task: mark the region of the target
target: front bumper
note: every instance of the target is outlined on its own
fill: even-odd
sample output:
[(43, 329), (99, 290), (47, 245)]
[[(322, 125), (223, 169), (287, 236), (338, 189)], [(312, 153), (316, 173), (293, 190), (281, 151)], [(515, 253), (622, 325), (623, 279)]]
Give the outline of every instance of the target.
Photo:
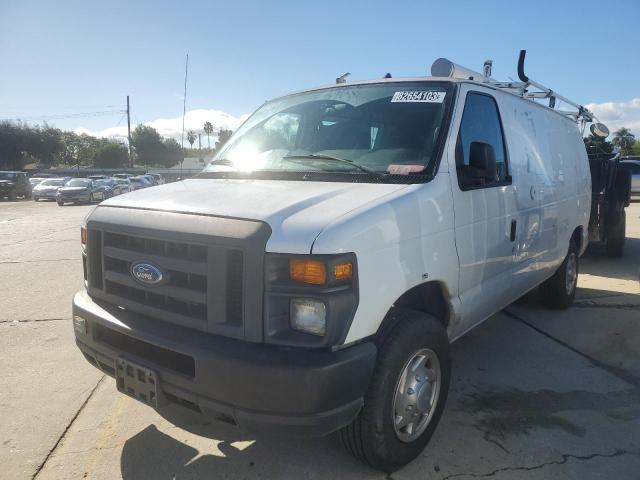
[(68, 195), (56, 195), (56, 200), (64, 202), (90, 202), (91, 198), (90, 194), (76, 194), (72, 195), (66, 194)]
[(57, 193), (56, 191), (33, 191), (32, 194), (33, 197), (39, 199), (56, 199)]
[(90, 362), (111, 376), (115, 373), (114, 365), (117, 359), (124, 358), (156, 372), (159, 378), (159, 396), (165, 405), (179, 405), (211, 418), (229, 421), (248, 431), (271, 431), (312, 436), (326, 435), (350, 423), (360, 410), (373, 369), (377, 352), (373, 343), (363, 343), (334, 352), (281, 348), (220, 337), (169, 324), (120, 309), (96, 303), (84, 290), (74, 296), (72, 313), (86, 320), (86, 332), (75, 332), (77, 345)]

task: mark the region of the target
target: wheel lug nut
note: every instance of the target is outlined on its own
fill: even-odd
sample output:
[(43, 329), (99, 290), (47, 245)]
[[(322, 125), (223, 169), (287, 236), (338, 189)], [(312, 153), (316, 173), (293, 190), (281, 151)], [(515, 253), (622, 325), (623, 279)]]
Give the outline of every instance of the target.
[(415, 393), (413, 389), (411, 388), (410, 387), (407, 391), (407, 394), (412, 395)]
[(409, 405), (406, 407), (407, 411), (411, 411), (413, 409), (413, 405)]

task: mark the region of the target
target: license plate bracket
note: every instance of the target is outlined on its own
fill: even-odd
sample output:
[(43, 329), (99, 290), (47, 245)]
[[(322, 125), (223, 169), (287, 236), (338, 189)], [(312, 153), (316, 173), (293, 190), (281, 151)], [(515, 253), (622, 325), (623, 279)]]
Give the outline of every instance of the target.
[(116, 383), (118, 391), (125, 394), (154, 408), (158, 408), (158, 375), (152, 370), (122, 358), (118, 358), (115, 362), (116, 378)]

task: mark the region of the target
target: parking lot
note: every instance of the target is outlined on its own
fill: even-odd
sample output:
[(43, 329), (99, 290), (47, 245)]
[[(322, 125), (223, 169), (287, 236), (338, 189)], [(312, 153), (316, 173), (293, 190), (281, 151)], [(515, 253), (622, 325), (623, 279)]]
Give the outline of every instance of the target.
[(561, 313), (542, 308), (533, 292), (458, 341), (453, 347), (454, 375), (446, 411), (432, 441), (419, 459), (388, 477), (359, 464), (343, 451), (335, 437), (313, 440), (246, 436), (226, 424), (209, 424), (197, 418), (190, 419), (192, 434), (175, 426), (149, 408), (116, 392), (114, 381), (89, 365), (75, 347), (70, 316), (72, 295), (83, 286), (80, 250), (80, 224), (93, 206), (58, 207), (55, 203), (0, 202), (0, 391), (0, 465), (0, 479), (80, 479), (288, 478), (427, 479), (515, 478), (530, 479), (580, 478), (640, 479), (640, 202), (627, 209), (627, 249), (623, 259), (608, 259), (602, 247), (594, 246), (583, 256), (575, 307)]

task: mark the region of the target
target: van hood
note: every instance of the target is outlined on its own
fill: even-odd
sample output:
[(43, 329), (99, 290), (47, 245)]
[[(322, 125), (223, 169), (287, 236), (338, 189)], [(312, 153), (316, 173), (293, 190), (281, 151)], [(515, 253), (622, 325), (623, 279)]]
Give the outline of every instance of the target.
[(218, 216), (266, 222), (273, 231), (267, 245), (267, 251), (286, 253), (309, 253), (315, 239), (326, 225), (345, 214), (383, 196), (391, 194), (408, 186), (404, 184), (387, 184), (261, 180), (211, 179), (190, 179), (139, 190), (112, 198), (100, 204), (98, 208), (115, 207), (170, 211), (183, 213)]

